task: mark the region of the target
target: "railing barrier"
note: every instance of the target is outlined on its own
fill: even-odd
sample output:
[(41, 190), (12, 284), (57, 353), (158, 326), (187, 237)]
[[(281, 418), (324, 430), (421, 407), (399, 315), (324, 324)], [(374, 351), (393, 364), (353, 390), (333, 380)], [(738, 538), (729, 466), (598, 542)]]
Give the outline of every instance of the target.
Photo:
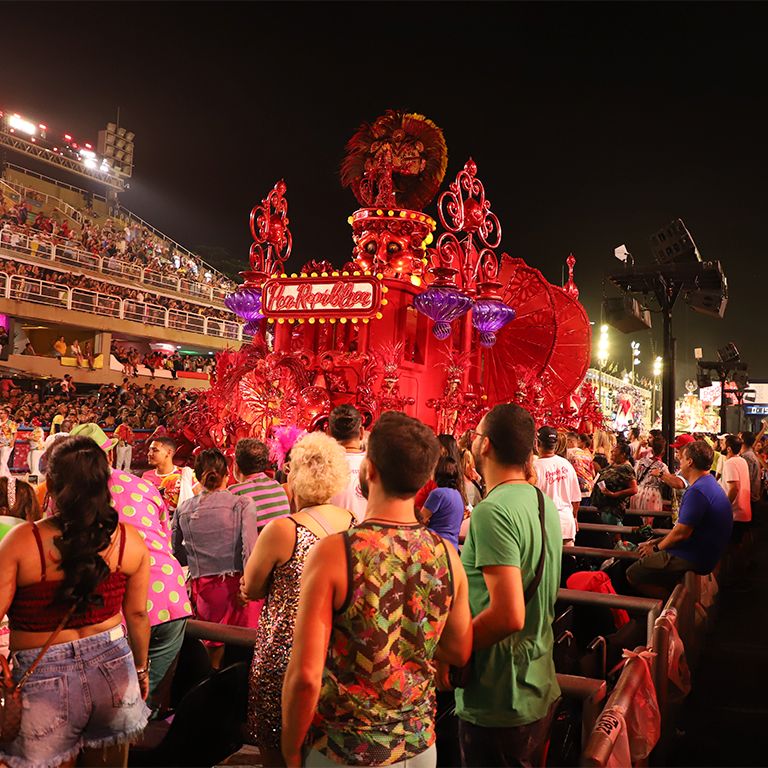
[(221, 320), (179, 310), (170, 310), (161, 306), (130, 299), (121, 299), (115, 296), (85, 289), (67, 287), (48, 281), (0, 272), (0, 284), (4, 297), (8, 299), (60, 307), (95, 315), (108, 316), (152, 326), (170, 328), (235, 341), (243, 341), (243, 326), (231, 321)]

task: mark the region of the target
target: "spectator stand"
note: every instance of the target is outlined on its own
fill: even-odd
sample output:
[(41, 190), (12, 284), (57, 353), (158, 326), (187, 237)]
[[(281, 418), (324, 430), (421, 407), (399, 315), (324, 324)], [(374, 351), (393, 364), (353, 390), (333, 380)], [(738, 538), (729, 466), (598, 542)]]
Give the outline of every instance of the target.
[[(56, 244), (57, 238), (46, 237), (44, 233), (36, 233), (39, 238), (50, 241), (45, 245), (52, 258), (64, 262), (68, 259), (79, 265), (151, 286), (173, 291), (185, 296), (209, 301), (221, 305), (225, 296), (235, 287), (232, 281), (200, 258), (125, 208), (119, 208), (115, 217), (104, 216), (104, 224), (111, 229), (112, 224), (119, 224), (121, 228), (136, 226), (153, 235), (166, 251), (175, 255), (183, 265), (200, 275), (199, 279), (180, 276), (173, 261), (166, 263), (168, 274), (160, 273), (150, 268), (145, 269), (117, 260), (99, 258), (94, 265), (92, 259), (94, 254), (78, 247), (72, 243)], [(82, 228), (90, 221), (97, 222), (99, 218), (93, 208), (86, 213), (62, 199), (9, 179), (0, 179), (0, 195), (18, 205), (22, 202), (35, 213), (59, 214)], [(38, 178), (49, 187), (69, 189), (85, 200), (87, 193), (74, 187), (9, 164), (21, 174)], [(96, 195), (90, 195), (90, 199), (99, 198), (106, 212), (106, 200)], [(34, 231), (27, 224), (24, 228), (27, 235)]]
[[(10, 470), (16, 474), (23, 474), (28, 472), (28, 456), (29, 450), (28, 435), (32, 432), (32, 427), (23, 426), (18, 428), (14, 449), (11, 458)], [(147, 453), (149, 445), (149, 438), (155, 430), (134, 428), (135, 440), (133, 447), (132, 466), (148, 468)], [(103, 432), (111, 437), (115, 428), (105, 427)]]
[(72, 288), (56, 282), (0, 272), (0, 298), (34, 303), (140, 323), (144, 325), (169, 328), (197, 334), (236, 341), (246, 340), (243, 334), (243, 326), (233, 321), (210, 317), (199, 314), (174, 311), (155, 304), (129, 299), (121, 299), (114, 295), (80, 288)]
[[(193, 288), (194, 283), (185, 278), (161, 275), (135, 264), (122, 262), (117, 258), (99, 256), (66, 243), (58, 243), (38, 237), (33, 230), (31, 234), (26, 230), (6, 223), (0, 230), (0, 248), (13, 252), (13, 258), (37, 266), (42, 266), (62, 272), (72, 271), (58, 268), (57, 264), (76, 268), (84, 271), (77, 273), (97, 278), (109, 277), (109, 284), (136, 290), (137, 284), (148, 286), (152, 291), (169, 299), (181, 299), (205, 308), (215, 304), (217, 310), (226, 311), (222, 300), (204, 286)], [(17, 258), (19, 253), (24, 254), (24, 259)], [(207, 303), (197, 304), (202, 301)]]

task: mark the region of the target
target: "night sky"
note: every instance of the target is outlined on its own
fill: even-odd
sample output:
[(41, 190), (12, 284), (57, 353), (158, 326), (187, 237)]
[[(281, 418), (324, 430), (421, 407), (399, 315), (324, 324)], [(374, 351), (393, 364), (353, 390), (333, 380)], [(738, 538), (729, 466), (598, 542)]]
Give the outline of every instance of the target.
[[(3, 4), (0, 104), (88, 141), (121, 109), (121, 124), (135, 132), (135, 172), (123, 204), (188, 247), (220, 247), (245, 266), (250, 239), (246, 224), (249, 210), (282, 176), (287, 182), (294, 245), (293, 270), (312, 257), (342, 264), (350, 256), (351, 240), (347, 217), (356, 206), (352, 193), (339, 187), (338, 168), (346, 141), (360, 123), (394, 107), (424, 113), (443, 128), (449, 148), (448, 182), (471, 154), (503, 228), (502, 249), (538, 267), (553, 282), (560, 282), (563, 260), (574, 251), (582, 302), (599, 325), (603, 275), (619, 266), (612, 249), (625, 242), (638, 263), (650, 261), (649, 235), (678, 216), (684, 219), (705, 260), (721, 260), (729, 281), (730, 301), (724, 321), (706, 318), (680, 305), (675, 320), (681, 378), (693, 374), (693, 347), (702, 345), (708, 358), (726, 341), (735, 342), (755, 379), (768, 378), (761, 313), (768, 284), (766, 249), (766, 136), (764, 31), (768, 10), (763, 4), (667, 4), (317, 3), (267, 4), (183, 3)], [(624, 336), (612, 330), (612, 355), (627, 364), (631, 337), (641, 341), (642, 374), (650, 375), (652, 357), (660, 352), (660, 317), (653, 333)]]

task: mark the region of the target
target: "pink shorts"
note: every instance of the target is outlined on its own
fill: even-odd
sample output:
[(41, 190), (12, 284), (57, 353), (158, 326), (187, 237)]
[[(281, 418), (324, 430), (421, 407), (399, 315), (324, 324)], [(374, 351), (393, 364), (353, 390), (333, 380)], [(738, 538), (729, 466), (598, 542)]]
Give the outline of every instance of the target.
[[(210, 576), (204, 576), (192, 579), (190, 588), (195, 617), (201, 620), (221, 624), (252, 628), (256, 628), (264, 602), (263, 600), (249, 602), (244, 606), (240, 603), (239, 596), (241, 573)], [(204, 641), (207, 646), (214, 647), (222, 645), (222, 643), (211, 641)]]

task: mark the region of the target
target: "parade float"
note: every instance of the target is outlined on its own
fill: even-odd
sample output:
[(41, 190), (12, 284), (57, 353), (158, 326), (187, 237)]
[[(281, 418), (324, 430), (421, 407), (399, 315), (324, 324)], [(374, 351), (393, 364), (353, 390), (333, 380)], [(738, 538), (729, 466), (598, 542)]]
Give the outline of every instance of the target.
[[(276, 425), (290, 425), (309, 430), (322, 428), (333, 407), (352, 402), (370, 423), (386, 410), (401, 410), (433, 426), (437, 432), (457, 435), (476, 426), (485, 411), (497, 403), (516, 402), (529, 409), (538, 423), (589, 431), (603, 423), (593, 386), (584, 381), (590, 358), (591, 330), (573, 278), (575, 258), (568, 257), (569, 279), (563, 288), (549, 283), (537, 269), (500, 251), (502, 229), (471, 158), (440, 193), (449, 161), (442, 131), (426, 117), (390, 110), (371, 124), (364, 124), (347, 144), (340, 182), (353, 192), (359, 206), (349, 218), (353, 243), (351, 258), (338, 263), (310, 262), (291, 274), (285, 268), (292, 251), (286, 182), (281, 180), (252, 211), (250, 263), (237, 290), (227, 297), (227, 306), (246, 323), (253, 340), (240, 348), (219, 353), (210, 389), (200, 393), (194, 405), (179, 413), (172, 429), (191, 444), (228, 449), (241, 437), (268, 438)], [(425, 211), (437, 196), (436, 217)]]
[[(720, 432), (720, 413), (721, 393), (719, 385), (702, 388), (696, 394), (697, 384), (694, 380), (688, 380), (685, 385), (686, 394), (676, 402), (675, 417), (675, 428), (677, 433), (709, 433), (716, 434)], [(728, 404), (736, 404), (736, 399), (731, 395), (727, 395)]]

